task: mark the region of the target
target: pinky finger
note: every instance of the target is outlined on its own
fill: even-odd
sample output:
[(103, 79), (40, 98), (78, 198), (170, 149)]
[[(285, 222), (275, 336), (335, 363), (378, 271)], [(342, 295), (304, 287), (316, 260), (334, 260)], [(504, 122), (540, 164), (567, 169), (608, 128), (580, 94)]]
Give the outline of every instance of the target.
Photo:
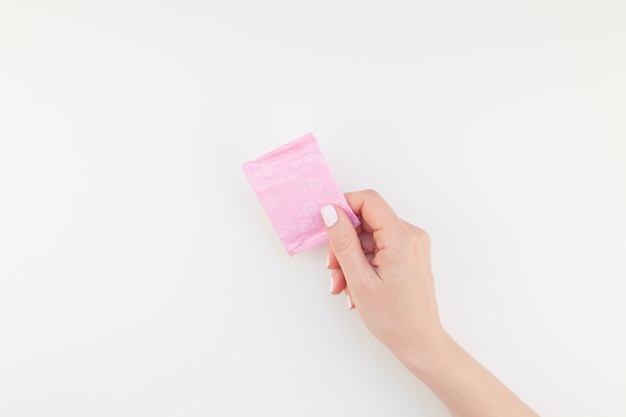
[(346, 284), (345, 277), (341, 269), (332, 269), (331, 272), (332, 278), (331, 285), (331, 289), (330, 294), (338, 294), (342, 292), (346, 288)]
[(348, 309), (351, 310), (356, 308), (356, 306), (353, 300), (350, 292), (348, 287), (346, 286), (345, 290), (346, 296), (346, 301)]

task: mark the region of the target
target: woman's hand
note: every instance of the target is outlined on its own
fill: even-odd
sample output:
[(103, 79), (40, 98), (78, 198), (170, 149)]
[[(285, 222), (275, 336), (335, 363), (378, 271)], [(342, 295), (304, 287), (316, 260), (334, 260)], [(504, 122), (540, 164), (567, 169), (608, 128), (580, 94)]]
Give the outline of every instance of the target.
[(440, 399), (454, 416), (472, 417), (537, 416), (529, 407), (472, 357), (444, 331), (439, 318), (430, 259), (430, 239), (423, 230), (399, 219), (385, 201), (373, 190), (345, 194), (347, 201), (363, 223), (355, 230), (345, 212), (333, 206), (326, 206), (321, 209), (329, 239), (329, 256), (328, 267), (332, 272), (332, 293), (337, 294), (345, 289), (349, 308), (356, 307), (369, 330), (390, 349), (408, 369), (424, 382)]
[(363, 223), (355, 230), (349, 219), (341, 209), (329, 205), (321, 210), (328, 228), (329, 244), (329, 258), (328, 267), (332, 272), (332, 293), (337, 294), (345, 289), (349, 308), (356, 306), (364, 322), (373, 334), (403, 361), (409, 346), (413, 357), (417, 351), (422, 355), (426, 356), (441, 343), (445, 334), (440, 323), (430, 262), (430, 239), (425, 231), (398, 218), (391, 208), (375, 191), (368, 190), (346, 194), (346, 200)]

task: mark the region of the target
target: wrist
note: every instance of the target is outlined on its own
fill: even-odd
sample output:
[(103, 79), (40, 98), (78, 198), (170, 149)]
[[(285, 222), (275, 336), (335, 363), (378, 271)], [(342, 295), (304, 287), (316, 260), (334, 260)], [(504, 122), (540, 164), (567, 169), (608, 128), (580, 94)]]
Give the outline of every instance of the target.
[(458, 345), (450, 335), (442, 327), (431, 333), (427, 338), (422, 338), (407, 346), (400, 350), (393, 352), (396, 356), (404, 365), (410, 371), (421, 379), (426, 375), (432, 372), (435, 368), (439, 367), (442, 362), (446, 361), (446, 357), (450, 355)]

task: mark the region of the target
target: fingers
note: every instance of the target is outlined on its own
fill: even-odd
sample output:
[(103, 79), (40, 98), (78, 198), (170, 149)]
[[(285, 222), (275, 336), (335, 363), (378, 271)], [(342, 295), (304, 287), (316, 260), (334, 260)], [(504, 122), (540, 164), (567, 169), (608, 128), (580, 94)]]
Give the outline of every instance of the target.
[[(333, 253), (329, 253), (329, 259), (333, 258), (333, 261), (329, 261), (327, 268), (331, 270), (331, 274), (330, 293), (334, 295), (340, 294), (345, 289), (347, 294), (349, 290), (346, 283), (345, 277)], [(371, 264), (372, 260), (374, 257), (374, 253), (365, 253), (366, 260)]]
[(401, 239), (403, 226), (401, 221), (383, 198), (375, 190), (366, 190), (364, 191), (346, 193), (345, 197), (348, 203), (356, 214), (362, 218), (363, 230), (369, 233), (372, 233), (379, 249), (383, 249), (393, 242)]
[(346, 301), (348, 309), (351, 310), (355, 308), (356, 307), (350, 291), (348, 287), (346, 287)]
[[(358, 234), (362, 250), (366, 255), (366, 259), (368, 254), (374, 254), (376, 250), (376, 244), (371, 233), (363, 232)], [(331, 270), (339, 268), (339, 263), (330, 246), (328, 246), (327, 263), (326, 267)], [(367, 259), (370, 260), (371, 256)]]
[(362, 249), (360, 240), (350, 220), (344, 212), (334, 206), (330, 205), (322, 208), (321, 213), (327, 228), (330, 250), (334, 255), (342, 271), (348, 285), (352, 279), (357, 279), (366, 277), (373, 273)]
[(330, 293), (334, 295), (341, 293), (346, 287), (346, 283), (345, 278), (341, 269), (333, 269), (331, 272), (331, 288)]
[(369, 232), (385, 227), (390, 219), (397, 219), (396, 214), (382, 197), (375, 190), (365, 190), (361, 191), (345, 193), (344, 195), (348, 203), (355, 213), (366, 221), (369, 228)]
[(350, 310), (356, 307), (355, 306), (349, 287), (346, 286), (345, 277), (340, 269), (336, 269), (331, 271), (332, 277), (331, 286), (332, 290), (331, 293), (336, 295), (340, 293), (345, 290), (346, 297), (346, 301), (347, 305)]
[(339, 268), (339, 264), (336, 257), (332, 251), (332, 250), (329, 244), (328, 248), (327, 265), (327, 269), (334, 270), (332, 269), (337, 269)]
[(366, 254), (374, 253), (376, 250), (376, 244), (374, 240), (373, 235), (370, 233), (364, 232), (360, 234), (359, 233), (359, 238), (363, 252)]
[(329, 242), (327, 268), (331, 270), (331, 294), (338, 294), (345, 290), (348, 307), (353, 310), (368, 279), (378, 278), (378, 268), (381, 264), (380, 260), (376, 261), (376, 254), (381, 250), (396, 246), (403, 241), (403, 237), (406, 230), (405, 226), (389, 206), (375, 191), (368, 190), (359, 192), (347, 193), (345, 196), (348, 203), (354, 211), (362, 220), (362, 225), (356, 231), (347, 215), (340, 209), (334, 206), (326, 206), (322, 208), (321, 212), (327, 231)]

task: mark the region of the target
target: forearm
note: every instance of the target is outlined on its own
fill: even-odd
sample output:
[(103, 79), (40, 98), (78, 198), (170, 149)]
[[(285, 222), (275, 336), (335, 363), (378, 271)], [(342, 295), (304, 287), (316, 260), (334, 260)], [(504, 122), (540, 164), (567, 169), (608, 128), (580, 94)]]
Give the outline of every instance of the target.
[(331, 206), (323, 207), (321, 213), (327, 228), (329, 243), (329, 268), (333, 270), (333, 293), (338, 293), (345, 288), (350, 297), (350, 307), (356, 306), (363, 320), (373, 334), (383, 343), (419, 378), (436, 394), (455, 417), (528, 417), (537, 415), (508, 389), (458, 345), (441, 327), (436, 300), (433, 275), (430, 265), (430, 238), (424, 230), (401, 220), (377, 193), (370, 191), (346, 194), (346, 199), (354, 212), (362, 218), (362, 225), (356, 230), (346, 213)]
[(471, 356), (446, 333), (444, 332), (435, 347), (426, 355), (416, 355), (406, 354), (400, 358), (405, 365), (432, 390), (448, 409), (453, 417), (467, 417), (538, 416), (535, 412), (531, 409), (494, 376)]

